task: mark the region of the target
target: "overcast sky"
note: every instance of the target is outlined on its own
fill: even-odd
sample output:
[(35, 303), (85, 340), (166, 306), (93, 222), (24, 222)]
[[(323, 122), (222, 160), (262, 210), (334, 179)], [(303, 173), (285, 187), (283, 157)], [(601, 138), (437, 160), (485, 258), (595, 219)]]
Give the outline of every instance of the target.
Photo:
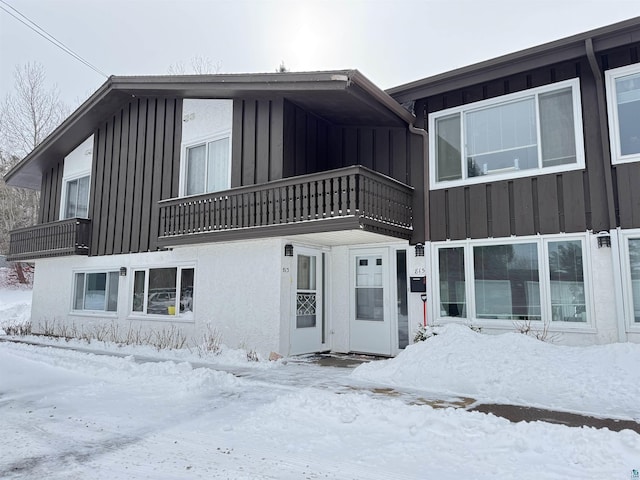
[[(188, 65), (193, 56), (206, 57), (219, 64), (221, 73), (250, 72), (273, 72), (282, 61), (291, 71), (300, 71), (357, 68), (381, 88), (387, 88), (640, 15), (640, 0), (297, 0), (4, 0), (105, 73), (119, 75), (166, 74), (170, 65), (182, 62)], [(13, 88), (13, 71), (16, 65), (31, 61), (43, 63), (49, 81), (57, 85), (64, 101), (74, 107), (102, 84), (106, 79), (45, 40), (0, 9), (0, 93), (2, 97)]]

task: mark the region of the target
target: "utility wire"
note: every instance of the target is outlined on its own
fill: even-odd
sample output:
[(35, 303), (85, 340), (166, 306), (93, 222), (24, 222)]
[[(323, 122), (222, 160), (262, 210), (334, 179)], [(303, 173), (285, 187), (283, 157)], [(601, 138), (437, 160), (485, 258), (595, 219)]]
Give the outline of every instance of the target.
[[(99, 74), (108, 79), (108, 75), (87, 61), (58, 40), (37, 24), (3, 0), (0, 0), (0, 9), (1, 9), (51, 43)], [(13, 12), (9, 10), (8, 9), (14, 10)]]

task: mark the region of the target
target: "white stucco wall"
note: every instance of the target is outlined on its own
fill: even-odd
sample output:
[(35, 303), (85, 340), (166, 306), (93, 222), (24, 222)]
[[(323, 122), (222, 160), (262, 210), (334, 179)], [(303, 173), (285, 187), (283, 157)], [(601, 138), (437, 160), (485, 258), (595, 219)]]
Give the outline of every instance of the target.
[[(120, 332), (125, 332), (130, 328), (148, 330), (162, 330), (176, 324), (189, 338), (189, 343), (199, 342), (208, 325), (221, 334), (223, 343), (231, 347), (253, 349), (266, 356), (272, 351), (280, 352), (280, 282), (274, 280), (280, 277), (282, 252), (280, 239), (245, 242), (208, 244), (203, 246), (179, 248), (169, 251), (95, 257), (70, 256), (37, 261), (32, 308), (33, 331), (43, 331), (45, 322), (91, 329), (95, 324), (116, 323)], [(193, 318), (187, 321), (179, 317), (146, 316), (130, 313), (133, 285), (133, 268), (190, 266), (195, 267)], [(127, 268), (127, 276), (120, 277), (117, 313), (82, 314), (71, 312), (74, 272), (119, 270), (121, 266)]]
[(71, 178), (90, 173), (91, 169), (93, 150), (93, 145), (94, 137), (91, 135), (70, 153), (64, 158), (63, 171), (63, 177), (66, 179)]
[(353, 295), (350, 280), (350, 269), (349, 248), (344, 246), (337, 246), (331, 248), (330, 259), (330, 263), (331, 275), (329, 285), (330, 304), (329, 327), (328, 335), (330, 344), (333, 351), (340, 352), (348, 352), (350, 343), (349, 334), (350, 306), (350, 302)]
[[(583, 253), (586, 266), (587, 278), (587, 288), (590, 298), (591, 323), (585, 324), (566, 325), (558, 324), (551, 324), (547, 338), (552, 340), (554, 344), (571, 345), (586, 345), (610, 343), (619, 341), (619, 334), (613, 264), (614, 249), (608, 247), (598, 248), (596, 236), (590, 233), (586, 239), (585, 249)], [(472, 324), (482, 327), (483, 333), (501, 333), (517, 331), (517, 324), (522, 323), (517, 321), (504, 321), (504, 327), (487, 322), (462, 319), (457, 323)], [(438, 298), (437, 285), (435, 284), (437, 264), (430, 266), (428, 270), (430, 272), (428, 280), (433, 279), (429, 288), (429, 318), (437, 319), (438, 307), (436, 302)], [(431, 247), (428, 243), (426, 249), (430, 259), (434, 257), (428, 253)], [(436, 320), (437, 323), (456, 320)], [(534, 328), (541, 330), (534, 324)]]
[(232, 126), (232, 112), (233, 104), (232, 100), (212, 99), (184, 99), (183, 105), (182, 141), (183, 145), (192, 143), (214, 135), (231, 132)]

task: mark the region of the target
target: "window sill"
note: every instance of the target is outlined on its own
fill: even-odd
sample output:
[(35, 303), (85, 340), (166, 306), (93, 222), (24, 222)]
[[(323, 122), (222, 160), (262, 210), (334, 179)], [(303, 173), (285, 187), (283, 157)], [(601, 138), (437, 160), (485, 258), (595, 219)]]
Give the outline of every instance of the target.
[(430, 190), (439, 190), (457, 187), (461, 187), (478, 184), (484, 184), (507, 180), (511, 180), (536, 176), (541, 176), (566, 172), (581, 170), (585, 169), (585, 164), (581, 161), (575, 164), (561, 165), (553, 167), (517, 170), (509, 169), (509, 171), (502, 172), (498, 174), (485, 175), (473, 177), (461, 180), (454, 180), (439, 182), (432, 182), (430, 185)]
[(71, 310), (68, 315), (75, 317), (93, 317), (102, 318), (106, 317), (111, 318), (117, 318), (118, 316), (117, 312), (111, 311), (87, 311)]
[(615, 158), (612, 156), (611, 162), (613, 166), (620, 165), (628, 164), (630, 163), (639, 162), (640, 160), (640, 154), (636, 154), (620, 158)]
[[(504, 330), (517, 332), (519, 330), (518, 326), (528, 322), (524, 320), (466, 319), (459, 319), (451, 317), (440, 317), (435, 320), (435, 324), (442, 323), (456, 323), (461, 325), (477, 327), (489, 330)], [(573, 323), (569, 322), (554, 322), (549, 324), (548, 331), (554, 333), (573, 333), (596, 334), (598, 330), (589, 323), (577, 322)], [(539, 321), (530, 321), (531, 329), (535, 331), (540, 331), (544, 329), (544, 324)], [(640, 325), (635, 332), (640, 333)]]
[(148, 321), (164, 323), (195, 323), (195, 319), (193, 314), (189, 315), (168, 315), (146, 314), (137, 313), (135, 314), (130, 314), (127, 318), (127, 320), (136, 321)]

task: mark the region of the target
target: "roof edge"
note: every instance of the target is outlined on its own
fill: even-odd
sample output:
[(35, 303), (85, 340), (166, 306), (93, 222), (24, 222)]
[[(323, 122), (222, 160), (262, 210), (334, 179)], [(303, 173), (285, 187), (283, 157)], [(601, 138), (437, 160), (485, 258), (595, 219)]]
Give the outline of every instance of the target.
[(46, 137), (28, 154), (8, 171), (3, 178), (8, 185), (27, 188), (40, 188), (31, 186), (16, 184), (12, 180), (16, 174), (36, 156), (41, 151), (45, 149), (53, 143), (69, 129), (74, 124), (77, 119), (83, 115), (108, 94), (112, 87), (115, 77), (112, 75), (86, 100), (78, 107), (57, 127)]
[(609, 44), (602, 44), (599, 49), (596, 41), (609, 37), (622, 35), (627, 31), (640, 30), (640, 16), (626, 20), (535, 46), (458, 68), (387, 89), (386, 93), (396, 99), (401, 98), (405, 100), (413, 93), (453, 79), (498, 69), (503, 66), (518, 63), (524, 63), (529, 60), (543, 57), (550, 52), (566, 50), (571, 55), (578, 51), (586, 53), (584, 42), (589, 38), (593, 39), (596, 51), (611, 48)]

